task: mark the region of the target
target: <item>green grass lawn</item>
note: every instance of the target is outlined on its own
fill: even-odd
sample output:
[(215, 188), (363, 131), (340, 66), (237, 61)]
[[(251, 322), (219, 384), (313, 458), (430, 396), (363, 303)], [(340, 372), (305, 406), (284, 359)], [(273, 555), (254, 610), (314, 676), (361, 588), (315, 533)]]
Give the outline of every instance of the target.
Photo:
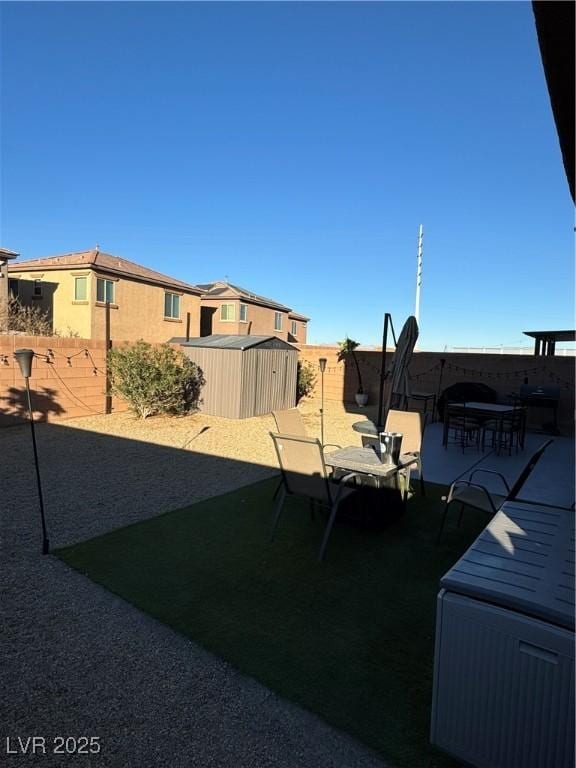
[(451, 526), (439, 547), (434, 543), (440, 520), (442, 488), (428, 484), (427, 498), (413, 497), (405, 516), (382, 531), (369, 533), (345, 523), (335, 525), (324, 564), (316, 561), (325, 518), (311, 519), (307, 502), (289, 499), (273, 545), (268, 543), (273, 493), (278, 480), (269, 480), (119, 530), (56, 552), (62, 560), (121, 597), (223, 658), (248, 675), (372, 747), (398, 768), (454, 766), (454, 762), (434, 751), (428, 743), (432, 682), (435, 613), (439, 579), (476, 537), (486, 521), (469, 513), (460, 529)]

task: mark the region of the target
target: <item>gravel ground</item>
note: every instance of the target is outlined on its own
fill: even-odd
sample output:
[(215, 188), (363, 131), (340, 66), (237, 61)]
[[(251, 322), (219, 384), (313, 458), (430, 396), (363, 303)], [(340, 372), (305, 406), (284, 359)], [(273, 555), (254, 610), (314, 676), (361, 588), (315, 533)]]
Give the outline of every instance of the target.
[[(28, 426), (0, 430), (3, 470), (0, 482), (2, 503), (1, 654), (2, 697), (0, 703), (0, 764), (49, 766), (188, 767), (320, 768), (325, 767), (376, 768), (385, 765), (373, 753), (312, 715), (278, 698), (263, 686), (70, 569), (54, 557), (40, 555), (39, 521)], [(275, 426), (270, 416), (235, 422), (199, 414), (181, 419), (157, 418), (138, 423), (127, 413), (78, 419), (59, 425), (38, 425), (38, 443), (51, 545), (62, 546), (257, 481), (277, 470), (269, 432)], [(349, 427), (359, 416), (331, 403), (327, 409), (326, 442), (350, 444), (358, 438)], [(99, 737), (100, 754), (54, 754), (56, 737)], [(314, 401), (301, 407), (311, 435), (319, 434), (319, 409)], [(21, 748), (17, 740), (35, 736), (45, 738), (45, 754), (38, 740), (35, 755), (8, 754)]]

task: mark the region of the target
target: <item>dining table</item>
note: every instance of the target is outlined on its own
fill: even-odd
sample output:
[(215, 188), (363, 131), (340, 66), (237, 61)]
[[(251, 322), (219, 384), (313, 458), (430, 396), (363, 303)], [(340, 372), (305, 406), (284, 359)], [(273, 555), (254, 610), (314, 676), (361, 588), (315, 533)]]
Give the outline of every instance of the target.
[(412, 454), (401, 454), (397, 464), (381, 461), (379, 443), (365, 447), (349, 446), (324, 454), (324, 463), (338, 473), (347, 472), (354, 472), (372, 479), (377, 488), (395, 488), (400, 491), (400, 476), (401, 470), (417, 463), (417, 457)]
[[(512, 416), (518, 408), (513, 404), (503, 404), (471, 401), (460, 403), (453, 402), (449, 403), (450, 408), (455, 411), (461, 409), (463, 414), (477, 418), (481, 422), (491, 420), (495, 420), (501, 424), (504, 418)], [(444, 422), (442, 445), (447, 446), (449, 421), (445, 417)]]

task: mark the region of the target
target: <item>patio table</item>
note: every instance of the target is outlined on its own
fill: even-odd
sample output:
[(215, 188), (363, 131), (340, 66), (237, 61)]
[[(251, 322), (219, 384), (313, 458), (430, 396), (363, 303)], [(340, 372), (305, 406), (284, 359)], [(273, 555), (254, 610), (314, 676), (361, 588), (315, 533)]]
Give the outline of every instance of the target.
[[(449, 404), (452, 409), (461, 408), (465, 414), (477, 417), (480, 421), (484, 420), (495, 419), (500, 423), (504, 417), (514, 414), (516, 407), (512, 404), (503, 404), (479, 402), (472, 402), (457, 403), (453, 402)], [(442, 443), (443, 447), (447, 445), (448, 435), (448, 421), (445, 417)]]
[(324, 455), (325, 464), (337, 470), (353, 471), (376, 479), (378, 487), (394, 487), (399, 490), (399, 470), (409, 466), (417, 462), (417, 458), (411, 454), (401, 455), (398, 465), (390, 463), (383, 464), (375, 450), (372, 446), (368, 447), (349, 446)]

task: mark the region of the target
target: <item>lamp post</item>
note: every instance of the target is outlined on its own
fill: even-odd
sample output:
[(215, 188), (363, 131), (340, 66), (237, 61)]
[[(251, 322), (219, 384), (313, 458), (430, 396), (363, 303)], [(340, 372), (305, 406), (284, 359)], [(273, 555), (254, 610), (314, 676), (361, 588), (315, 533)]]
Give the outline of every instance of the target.
[(41, 484), (34, 424), (29, 383), (32, 367), (32, 361), (34, 354), (33, 350), (29, 349), (19, 349), (14, 351), (14, 356), (18, 362), (22, 375), (25, 379), (28, 405), (29, 419), (31, 428), (33, 447), (37, 484), (43, 535), (43, 545), (42, 550), (43, 554), (49, 554), (49, 541), (47, 533)]
[(326, 358), (319, 358), (319, 366), (321, 374), (321, 407), (320, 411), (321, 417), (321, 439), (322, 447), (324, 447), (324, 373), (326, 368), (327, 360)]

